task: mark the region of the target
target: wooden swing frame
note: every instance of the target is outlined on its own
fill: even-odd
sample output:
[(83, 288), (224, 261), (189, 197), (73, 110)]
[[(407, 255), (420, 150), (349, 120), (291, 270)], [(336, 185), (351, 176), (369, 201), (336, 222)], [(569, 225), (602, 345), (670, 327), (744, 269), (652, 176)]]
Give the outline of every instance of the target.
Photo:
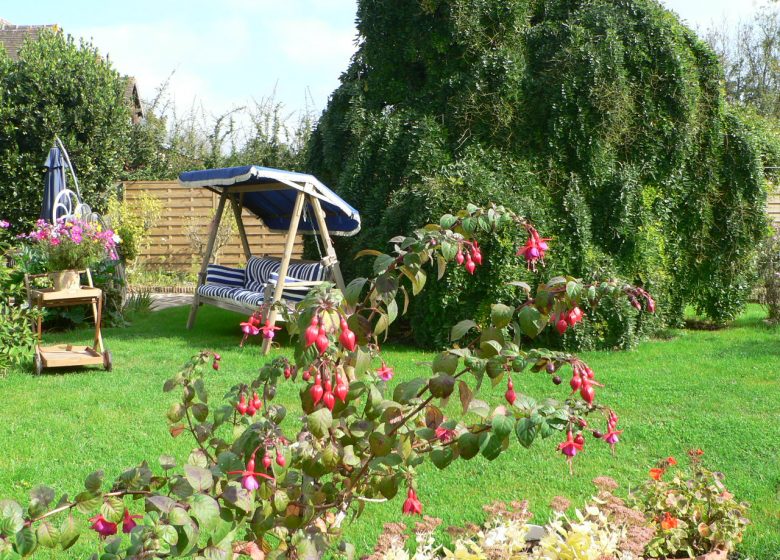
[[(317, 223), (317, 229), (311, 233), (320, 236), (324, 250), (324, 255), (321, 261), (326, 273), (343, 293), (345, 287), (335, 250), (327, 227), (325, 214), (312, 185), (305, 182), (298, 190), (291, 216), (290, 226), (286, 234), (284, 249), (278, 273), (278, 280), (273, 291), (266, 322), (275, 327), (278, 317), (278, 313), (275, 304), (281, 301), (290, 264), (300, 220), (305, 207), (308, 203)], [(207, 269), (212, 259), (218, 231), (227, 203), (232, 208), (244, 254), (247, 260), (252, 256), (250, 247), (242, 217), (242, 199), (244, 193), (272, 190), (294, 190), (290, 185), (282, 183), (240, 185), (225, 187), (214, 186), (207, 188), (221, 195), (211, 225), (205, 253), (198, 276), (198, 280), (187, 324), (188, 329), (193, 328), (202, 297), (198, 293), (198, 288), (205, 283)], [(270, 351), (271, 339), (264, 339), (262, 349), (264, 355)], [(319, 283), (313, 281), (312, 286)], [(233, 310), (237, 309), (224, 306)]]

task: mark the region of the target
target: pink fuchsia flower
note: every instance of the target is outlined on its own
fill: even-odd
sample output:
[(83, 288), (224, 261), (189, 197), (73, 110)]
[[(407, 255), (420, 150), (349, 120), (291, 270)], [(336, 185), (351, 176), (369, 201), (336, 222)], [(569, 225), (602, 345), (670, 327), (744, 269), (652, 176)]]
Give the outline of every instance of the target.
[(607, 424), (608, 428), (607, 432), (604, 436), (604, 441), (610, 445), (613, 454), (614, 456), (614, 448), (615, 444), (619, 442), (619, 437), (623, 432), (623, 430), (617, 430), (618, 416), (613, 412), (615, 411), (610, 411)]
[(242, 476), (242, 487), (251, 493), (259, 488), (259, 483), (256, 477), (259, 476), (270, 480), (274, 480), (272, 477), (264, 473), (255, 472), (255, 451), (247, 462), (246, 469), (241, 471), (229, 471), (228, 474), (237, 474)]
[(437, 439), (441, 442), (446, 444), (450, 442), (455, 439), (456, 434), (456, 430), (444, 428), (443, 426), (440, 426), (435, 429), (435, 434)]
[(404, 503), (402, 509), (402, 513), (405, 515), (422, 515), (422, 505), (417, 496), (415, 491), (411, 488), (409, 488), (407, 498)]
[(572, 469), (572, 460), (579, 451), (580, 453), (583, 449), (583, 443), (579, 443), (574, 437), (570, 429), (568, 432), (566, 441), (559, 444), (558, 448), (567, 458), (570, 468), (570, 472)]
[(259, 488), (259, 483), (254, 475), (249, 474), (242, 477), (242, 485), (247, 491), (251, 492)]
[(382, 367), (377, 370), (376, 372), (379, 378), (384, 381), (389, 381), (393, 378), (394, 374), (394, 370), (390, 367), (385, 364), (385, 362), (382, 362)]
[(122, 527), (123, 533), (130, 533), (137, 524), (134, 520), (143, 518), (143, 515), (131, 515), (129, 510), (125, 510), (124, 514)]
[(259, 329), (263, 334), (264, 339), (272, 340), (275, 335), (274, 331), (281, 330), (281, 328), (270, 324), (270, 323), (266, 322), (266, 324)]
[(95, 530), (100, 536), (102, 539), (117, 533), (117, 524), (107, 521), (102, 514), (88, 519), (92, 522), (91, 529)]
[(6, 220), (0, 220), (0, 229), (6, 229), (10, 227), (10, 223)]
[(540, 261), (544, 264), (544, 257), (548, 247), (547, 242), (551, 238), (541, 238), (536, 229), (530, 226), (527, 226), (529, 237), (526, 243), (518, 249), (517, 256), (523, 256), (531, 270), (535, 270), (536, 263)]

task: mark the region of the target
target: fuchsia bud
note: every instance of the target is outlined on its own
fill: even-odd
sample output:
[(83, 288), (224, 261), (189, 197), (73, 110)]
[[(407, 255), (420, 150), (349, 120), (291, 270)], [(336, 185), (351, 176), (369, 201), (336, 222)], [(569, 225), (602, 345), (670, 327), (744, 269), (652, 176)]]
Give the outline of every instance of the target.
[(349, 388), (347, 384), (339, 377), (335, 390), (335, 395), (340, 401), (345, 402), (347, 395), (348, 397)]
[(465, 267), (468, 273), (472, 275), (475, 273), (476, 265), (474, 261), (472, 259), (470, 255), (468, 255), (466, 260)]
[(319, 376), (315, 380), (314, 385), (310, 389), (310, 395), (315, 405), (323, 398), (324, 391), (320, 383)]
[(456, 254), (456, 261), (458, 265), (462, 265), (464, 262), (465, 258), (463, 253), (461, 249), (459, 248), (457, 253)]
[(276, 458), (276, 463), (281, 467), (285, 467), (286, 465), (286, 460), (283, 454), (277, 449)]
[(589, 405), (593, 403), (595, 396), (595, 391), (589, 380), (586, 377), (582, 382), (580, 389), (580, 394), (584, 401), (589, 404)]
[(335, 397), (331, 391), (328, 391), (323, 394), (322, 400), (326, 407), (331, 411), (332, 411), (335, 405)]
[(339, 339), (339, 341), (345, 349), (351, 352), (355, 350), (356, 346), (356, 337), (354, 333), (349, 329), (347, 321), (343, 317), (341, 320), (341, 333)]
[(305, 331), (304, 336), (305, 346), (308, 347), (315, 343), (319, 332), (318, 323), (318, 319), (316, 315), (312, 319), (310, 324)]
[(516, 394), (514, 390), (513, 382), (510, 377), (507, 386), (507, 390), (505, 394), (505, 398), (510, 405), (513, 405), (516, 400)]
[(269, 454), (265, 453), (262, 460), (262, 463), (265, 470), (269, 470), (271, 468), (272, 460)]
[(315, 343), (320, 354), (322, 354), (326, 351), (329, 346), (330, 342), (326, 332), (323, 328), (320, 327)]
[(288, 365), (284, 370), (284, 375), (285, 379), (290, 379), (292, 375), (292, 371), (290, 367)]
[(243, 416), (247, 413), (248, 408), (245, 395), (241, 393), (239, 402), (236, 406), (236, 410)]
[(567, 322), (563, 317), (556, 322), (556, 328), (559, 334), (562, 335), (565, 333), (569, 326)]
[(256, 410), (260, 410), (262, 407), (262, 402), (257, 392), (253, 392), (253, 400), (251, 401), (252, 405)]

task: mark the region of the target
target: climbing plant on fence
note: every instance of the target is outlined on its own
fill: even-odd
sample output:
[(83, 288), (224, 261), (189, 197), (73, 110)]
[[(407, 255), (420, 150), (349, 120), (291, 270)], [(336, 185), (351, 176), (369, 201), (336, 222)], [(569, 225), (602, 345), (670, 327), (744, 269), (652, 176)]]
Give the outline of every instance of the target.
[[(596, 398), (600, 385), (596, 373), (576, 355), (539, 348), (533, 340), (546, 329), (565, 334), (584, 320), (583, 306), (620, 298), (652, 312), (656, 302), (644, 289), (613, 280), (589, 284), (573, 277), (554, 277), (531, 284), (514, 282), (515, 297), (493, 305), (484, 321), (464, 320), (452, 327), (449, 346), (413, 379), (391, 385), (394, 364), (385, 362), (381, 349), (387, 330), (405, 310), (407, 303), (453, 263), (475, 275), (493, 258), (484, 248), (484, 240), (500, 233), (524, 236), (518, 251), (531, 270), (539, 270), (550, 247), (529, 221), (502, 207), (470, 208), (455, 215), (450, 214), (411, 235), (392, 238), (392, 252), (364, 251), (371, 262), (372, 276), (353, 280), (342, 292), (325, 283), (308, 295), (287, 319), (296, 342), (294, 361), (281, 357), (268, 361), (254, 377), (232, 387), (220, 400), (208, 391), (208, 378), (223, 368), (219, 354), (202, 351), (164, 384), (163, 390), (178, 396), (167, 412), (171, 436), (190, 435), (197, 445), (181, 468), (173, 457), (163, 455), (157, 464), (142, 463), (107, 483), (101, 471), (87, 476), (82, 490), (58, 499), (53, 488), (34, 486), (26, 509), (14, 501), (0, 500), (0, 556), (11, 551), (27, 557), (38, 547), (69, 549), (84, 532), (94, 531), (104, 539), (101, 559), (179, 557), (229, 558), (234, 552), (261, 558), (307, 558), (319, 558), (338, 541), (346, 514), (359, 515), (373, 501), (405, 496), (401, 513), (422, 514), (427, 490), (416, 485), (415, 470), (428, 459), (441, 470), (457, 460), (468, 460), (478, 455), (494, 461), (514, 441), (528, 448), (537, 439), (555, 438), (558, 451), (571, 463), (591, 439), (613, 448), (621, 438), (616, 411)], [(559, 398), (536, 398), (524, 393), (523, 378), (532, 373), (548, 377)], [(300, 407), (290, 411), (274, 401), (280, 383), (294, 383), (299, 387)], [(258, 312), (242, 325), (244, 332), (272, 339), (277, 327), (260, 322)], [(506, 404), (493, 407), (479, 397), (491, 387), (504, 393)], [(457, 398), (459, 412), (445, 417), (445, 403)], [(293, 414), (303, 425), (293, 433), (284, 421)], [(346, 544), (342, 549), (349, 557), (355, 551)]]
[[(622, 306), (600, 310), (587, 330), (569, 342), (586, 347), (603, 340), (610, 346), (630, 346), (644, 333), (680, 321), (687, 304), (720, 323), (736, 316), (750, 291), (756, 244), (765, 233), (763, 157), (778, 159), (754, 127), (747, 127), (724, 99), (720, 83), (722, 71), (712, 50), (655, 0), (404, 0), (397, 2), (358, 2), (359, 48), (319, 122), (311, 142), (310, 169), (369, 217), (360, 236), (338, 241), (343, 255), (365, 246), (381, 249), (388, 236), (434, 218), (456, 203), (501, 200), (508, 208), (521, 209), (554, 238), (556, 257), (547, 264), (552, 274), (568, 271), (581, 276), (608, 273), (634, 279), (657, 294), (664, 303), (655, 320)], [(465, 307), (453, 294), (465, 293), (486, 312), (508, 269), (521, 276), (524, 264), (505, 241), (494, 239), (500, 254), (480, 278), (454, 273), (413, 303), (410, 310), (416, 340), (428, 344), (444, 344), (447, 328), (433, 329), (431, 315), (444, 327), (464, 317)], [(365, 274), (365, 263), (344, 261), (346, 275)]]

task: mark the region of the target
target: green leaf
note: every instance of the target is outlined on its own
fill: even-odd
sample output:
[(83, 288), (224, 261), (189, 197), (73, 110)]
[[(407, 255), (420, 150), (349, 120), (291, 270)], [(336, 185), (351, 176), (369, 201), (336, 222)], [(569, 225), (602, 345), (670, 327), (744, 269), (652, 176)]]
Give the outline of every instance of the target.
[(31, 501), (45, 508), (54, 500), (55, 494), (54, 490), (44, 485), (40, 485), (33, 488), (30, 493), (30, 497)]
[(492, 433), (499, 437), (504, 438), (511, 434), (515, 424), (515, 418), (508, 416), (499, 414), (492, 418)]
[(360, 251), (359, 251), (355, 254), (354, 259), (357, 259), (366, 256), (378, 256), (383, 254), (382, 252), (377, 250), (371, 249), (364, 249)]
[(454, 453), (452, 447), (448, 446), (447, 447), (439, 448), (432, 450), (430, 456), (433, 463), (437, 468), (442, 469), (446, 468), (452, 461), (454, 457)]
[(278, 512), (282, 513), (285, 512), (290, 500), (288, 495), (285, 491), (281, 490), (277, 490), (273, 495), (272, 501), (274, 509)]
[(535, 425), (530, 418), (522, 418), (516, 423), (515, 429), (518, 440), (524, 447), (530, 447), (532, 444), (538, 432), (538, 426)]
[(504, 438), (500, 437), (495, 434), (491, 434), (483, 446), (481, 451), (483, 456), (490, 461), (493, 460), (499, 456), (503, 449), (503, 442)]
[(169, 470), (175, 468), (177, 464), (176, 459), (169, 455), (161, 455), (159, 458), (159, 463), (161, 467), (165, 470)]
[(324, 407), (308, 415), (308, 423), (309, 429), (314, 436), (318, 438), (322, 438), (325, 437), (332, 425), (333, 421), (331, 411)]
[(477, 399), (473, 399), (469, 406), (469, 413), (473, 413), (480, 417), (485, 418), (489, 415), (490, 411), (490, 406), (484, 401)]
[(101, 505), (101, 496), (88, 491), (85, 491), (78, 494), (75, 499), (76, 504), (76, 508), (80, 513), (88, 514)]
[(491, 305), (491, 323), (497, 328), (503, 328), (510, 324), (511, 321), (514, 314), (514, 308), (500, 303)]
[(369, 436), (369, 443), (371, 451), (376, 457), (382, 457), (388, 454), (392, 449), (392, 439), (382, 433), (376, 432), (372, 432)]
[(94, 493), (99, 491), (102, 485), (104, 474), (105, 473), (101, 470), (89, 474), (85, 481), (85, 488), (89, 491)]
[[(171, 525), (161, 525), (158, 530), (161, 539), (166, 543), (171, 546), (175, 546), (178, 542), (178, 533), (175, 527)], [(121, 542), (121, 539), (118, 540)]]
[(528, 283), (521, 281), (513, 281), (508, 283), (508, 285), (514, 286), (522, 289), (527, 292), (525, 293), (530, 293), (531, 289), (530, 285)]
[(80, 530), (79, 525), (75, 518), (69, 514), (60, 527), (59, 532), (59, 542), (63, 550), (66, 550), (72, 546), (73, 546), (80, 536)]
[(202, 403), (194, 403), (191, 408), (193, 415), (198, 422), (204, 422), (208, 417), (209, 413), (209, 409), (207, 405)]
[(29, 527), (25, 526), (16, 533), (14, 549), (21, 557), (26, 557), (32, 554), (37, 547), (37, 542), (33, 530)]
[(440, 219), (439, 225), (440, 225), (442, 229), (450, 229), (457, 221), (457, 217), (451, 214), (444, 214)]
[(451, 242), (447, 241), (442, 241), (440, 247), (442, 255), (446, 261), (450, 261), (454, 259), (457, 253), (457, 245)]
[(176, 504), (174, 500), (166, 496), (158, 495), (154, 495), (146, 498), (147, 510), (149, 510), (149, 506), (151, 506), (152, 510), (156, 510), (162, 513), (169, 513), (173, 508)]
[(458, 445), (461, 457), (467, 460), (472, 458), (478, 454), (480, 449), (481, 443), (480, 435), (467, 432), (458, 437)]
[(202, 494), (196, 494), (189, 499), (190, 509), (190, 514), (197, 520), (200, 527), (208, 531), (213, 531), (219, 519), (220, 513), (220, 509), (216, 500), (209, 496)]
[(430, 392), (435, 397), (445, 399), (451, 395), (454, 389), (455, 379), (453, 376), (445, 374), (439, 374), (431, 379), (429, 382)]
[(472, 320), (467, 319), (459, 322), (452, 327), (451, 334), (451, 340), (454, 342), (459, 340), (469, 331), (473, 328), (477, 328), (477, 324)]
[(359, 299), (363, 289), (368, 280), (367, 278), (354, 278), (346, 287), (344, 293), (344, 299), (347, 304), (352, 307), (356, 305)]
[(373, 266), (373, 274), (377, 276), (385, 272), (389, 266), (395, 262), (395, 257), (385, 254), (381, 254), (376, 257)]
[(196, 492), (205, 492), (209, 490), (213, 483), (213, 474), (207, 469), (193, 465), (187, 464), (184, 466), (185, 478)]
[(580, 287), (578, 283), (574, 281), (569, 281), (566, 285), (566, 291), (567, 295), (570, 299), (575, 300), (579, 295), (580, 291)]
[(124, 501), (118, 497), (112, 496), (104, 499), (104, 501), (100, 508), (100, 512), (107, 521), (114, 523), (118, 522), (122, 519), (125, 509)]
[(518, 314), (518, 322), (524, 334), (531, 338), (535, 338), (542, 330), (546, 324), (540, 312), (534, 306), (524, 306)]
[(223, 493), (223, 499), (229, 504), (248, 513), (252, 510), (252, 494), (236, 483), (231, 481), (225, 489)]
[(38, 525), (36, 529), (36, 535), (38, 543), (42, 546), (48, 548), (55, 548), (59, 543), (60, 531), (47, 520), (43, 520)]
[(411, 400), (416, 397), (420, 391), (428, 382), (428, 380), (424, 378), (415, 378), (409, 381), (400, 383), (395, 387), (393, 394), (393, 401), (402, 404), (406, 404)]
[(443, 373), (451, 375), (454, 375), (457, 369), (459, 362), (459, 356), (450, 352), (445, 351), (438, 354), (434, 359), (432, 365), (432, 371), (435, 373)]
[(23, 511), (19, 504), (11, 500), (2, 500), (0, 503), (0, 521), (2, 521), (5, 528), (9, 533), (14, 533), (20, 530), (24, 526)]

